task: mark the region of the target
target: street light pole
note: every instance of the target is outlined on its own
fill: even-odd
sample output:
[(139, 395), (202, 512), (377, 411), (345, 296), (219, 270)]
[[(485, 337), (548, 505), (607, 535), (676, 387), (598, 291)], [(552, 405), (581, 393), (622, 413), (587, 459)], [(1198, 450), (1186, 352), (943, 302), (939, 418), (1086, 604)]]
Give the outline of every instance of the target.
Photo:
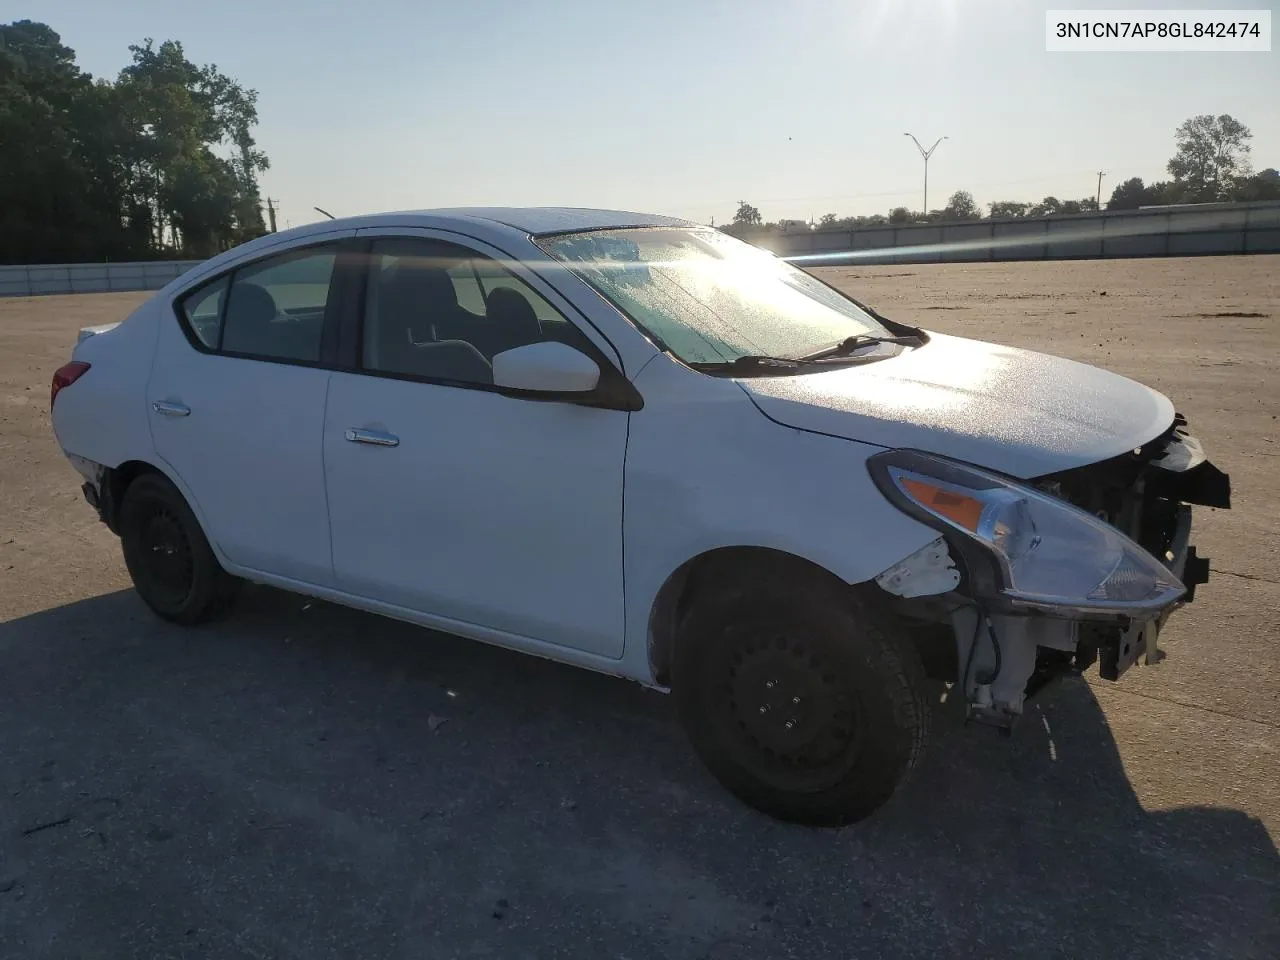
[(940, 137), (927, 151), (911, 133), (904, 133), (904, 135), (910, 137), (917, 147), (924, 161), (924, 183), (922, 216), (927, 218), (928, 214), (927, 196), (928, 182), (928, 161), (940, 143), (949, 137), (946, 136)]

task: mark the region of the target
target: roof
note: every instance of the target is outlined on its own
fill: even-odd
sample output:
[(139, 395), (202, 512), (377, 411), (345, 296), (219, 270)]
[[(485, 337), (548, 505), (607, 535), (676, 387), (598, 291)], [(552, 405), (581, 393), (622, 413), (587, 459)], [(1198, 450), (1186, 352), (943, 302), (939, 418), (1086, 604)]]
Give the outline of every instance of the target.
[(397, 211), (317, 221), (275, 233), (266, 234), (205, 261), (182, 276), (183, 281), (197, 281), (230, 263), (271, 249), (340, 231), (362, 228), (395, 227), (445, 228), (470, 224), (472, 233), (480, 239), (487, 233), (539, 235), (597, 229), (662, 226), (697, 227), (696, 223), (675, 218), (623, 211), (564, 207), (461, 207)]
[(658, 215), (603, 209), (564, 207), (465, 207), (414, 211), (424, 216), (441, 217), (456, 217), (497, 222), (534, 235), (550, 233), (618, 227), (671, 226), (688, 226), (690, 221)]

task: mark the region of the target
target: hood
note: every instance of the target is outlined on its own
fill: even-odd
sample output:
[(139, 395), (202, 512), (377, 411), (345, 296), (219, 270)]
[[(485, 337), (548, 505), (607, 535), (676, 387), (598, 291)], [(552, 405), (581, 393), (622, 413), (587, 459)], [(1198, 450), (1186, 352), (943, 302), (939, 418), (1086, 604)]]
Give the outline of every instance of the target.
[(1130, 451), (1164, 432), (1172, 423), (1176, 412), (1166, 396), (1129, 379), (1092, 366), (1031, 351), (931, 333), (929, 343), (885, 360), (798, 376), (742, 379), (738, 381), (765, 415), (787, 426), (888, 447), (914, 448), (943, 455), (1025, 479), (1093, 463)]

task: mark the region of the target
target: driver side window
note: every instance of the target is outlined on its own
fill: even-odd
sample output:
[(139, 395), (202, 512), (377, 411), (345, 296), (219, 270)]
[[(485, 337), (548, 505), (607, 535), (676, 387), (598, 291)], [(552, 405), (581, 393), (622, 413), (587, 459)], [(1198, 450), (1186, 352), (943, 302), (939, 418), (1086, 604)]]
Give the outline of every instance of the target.
[(555, 339), (582, 348), (587, 342), (581, 332), (535, 290), (494, 261), (462, 246), (427, 239), (391, 238), (374, 241), (370, 255), (363, 328), (361, 368), (370, 371), (468, 385), (492, 384), (492, 359), (497, 353), (526, 345)]

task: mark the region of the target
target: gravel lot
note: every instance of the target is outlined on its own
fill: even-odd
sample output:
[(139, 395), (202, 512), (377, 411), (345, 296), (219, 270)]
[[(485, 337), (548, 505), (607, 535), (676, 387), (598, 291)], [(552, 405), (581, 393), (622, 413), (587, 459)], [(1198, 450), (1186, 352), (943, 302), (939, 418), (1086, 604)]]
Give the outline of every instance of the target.
[(1170, 658), (1111, 685), (1093, 678), (1059, 685), (1033, 706), (1012, 739), (961, 727), (951, 706), (940, 705), (934, 748), (911, 786), (873, 820), (835, 833), (781, 825), (745, 809), (715, 785), (686, 747), (666, 699), (638, 687), (267, 589), (251, 589), (227, 622), (190, 632), (158, 622), (131, 593), (116, 540), (96, 520), (48, 430), (48, 381), (83, 325), (120, 319), (142, 295), (0, 299), (0, 957), (602, 957), (721, 958), (959, 956), (1275, 958), (1280, 955), (1280, 379), (1280, 257), (841, 268), (821, 272), (885, 312), (934, 329), (1031, 347), (1107, 366), (1169, 393), (1235, 486), (1235, 510), (1199, 512), (1197, 541), (1215, 576), (1161, 638)]

